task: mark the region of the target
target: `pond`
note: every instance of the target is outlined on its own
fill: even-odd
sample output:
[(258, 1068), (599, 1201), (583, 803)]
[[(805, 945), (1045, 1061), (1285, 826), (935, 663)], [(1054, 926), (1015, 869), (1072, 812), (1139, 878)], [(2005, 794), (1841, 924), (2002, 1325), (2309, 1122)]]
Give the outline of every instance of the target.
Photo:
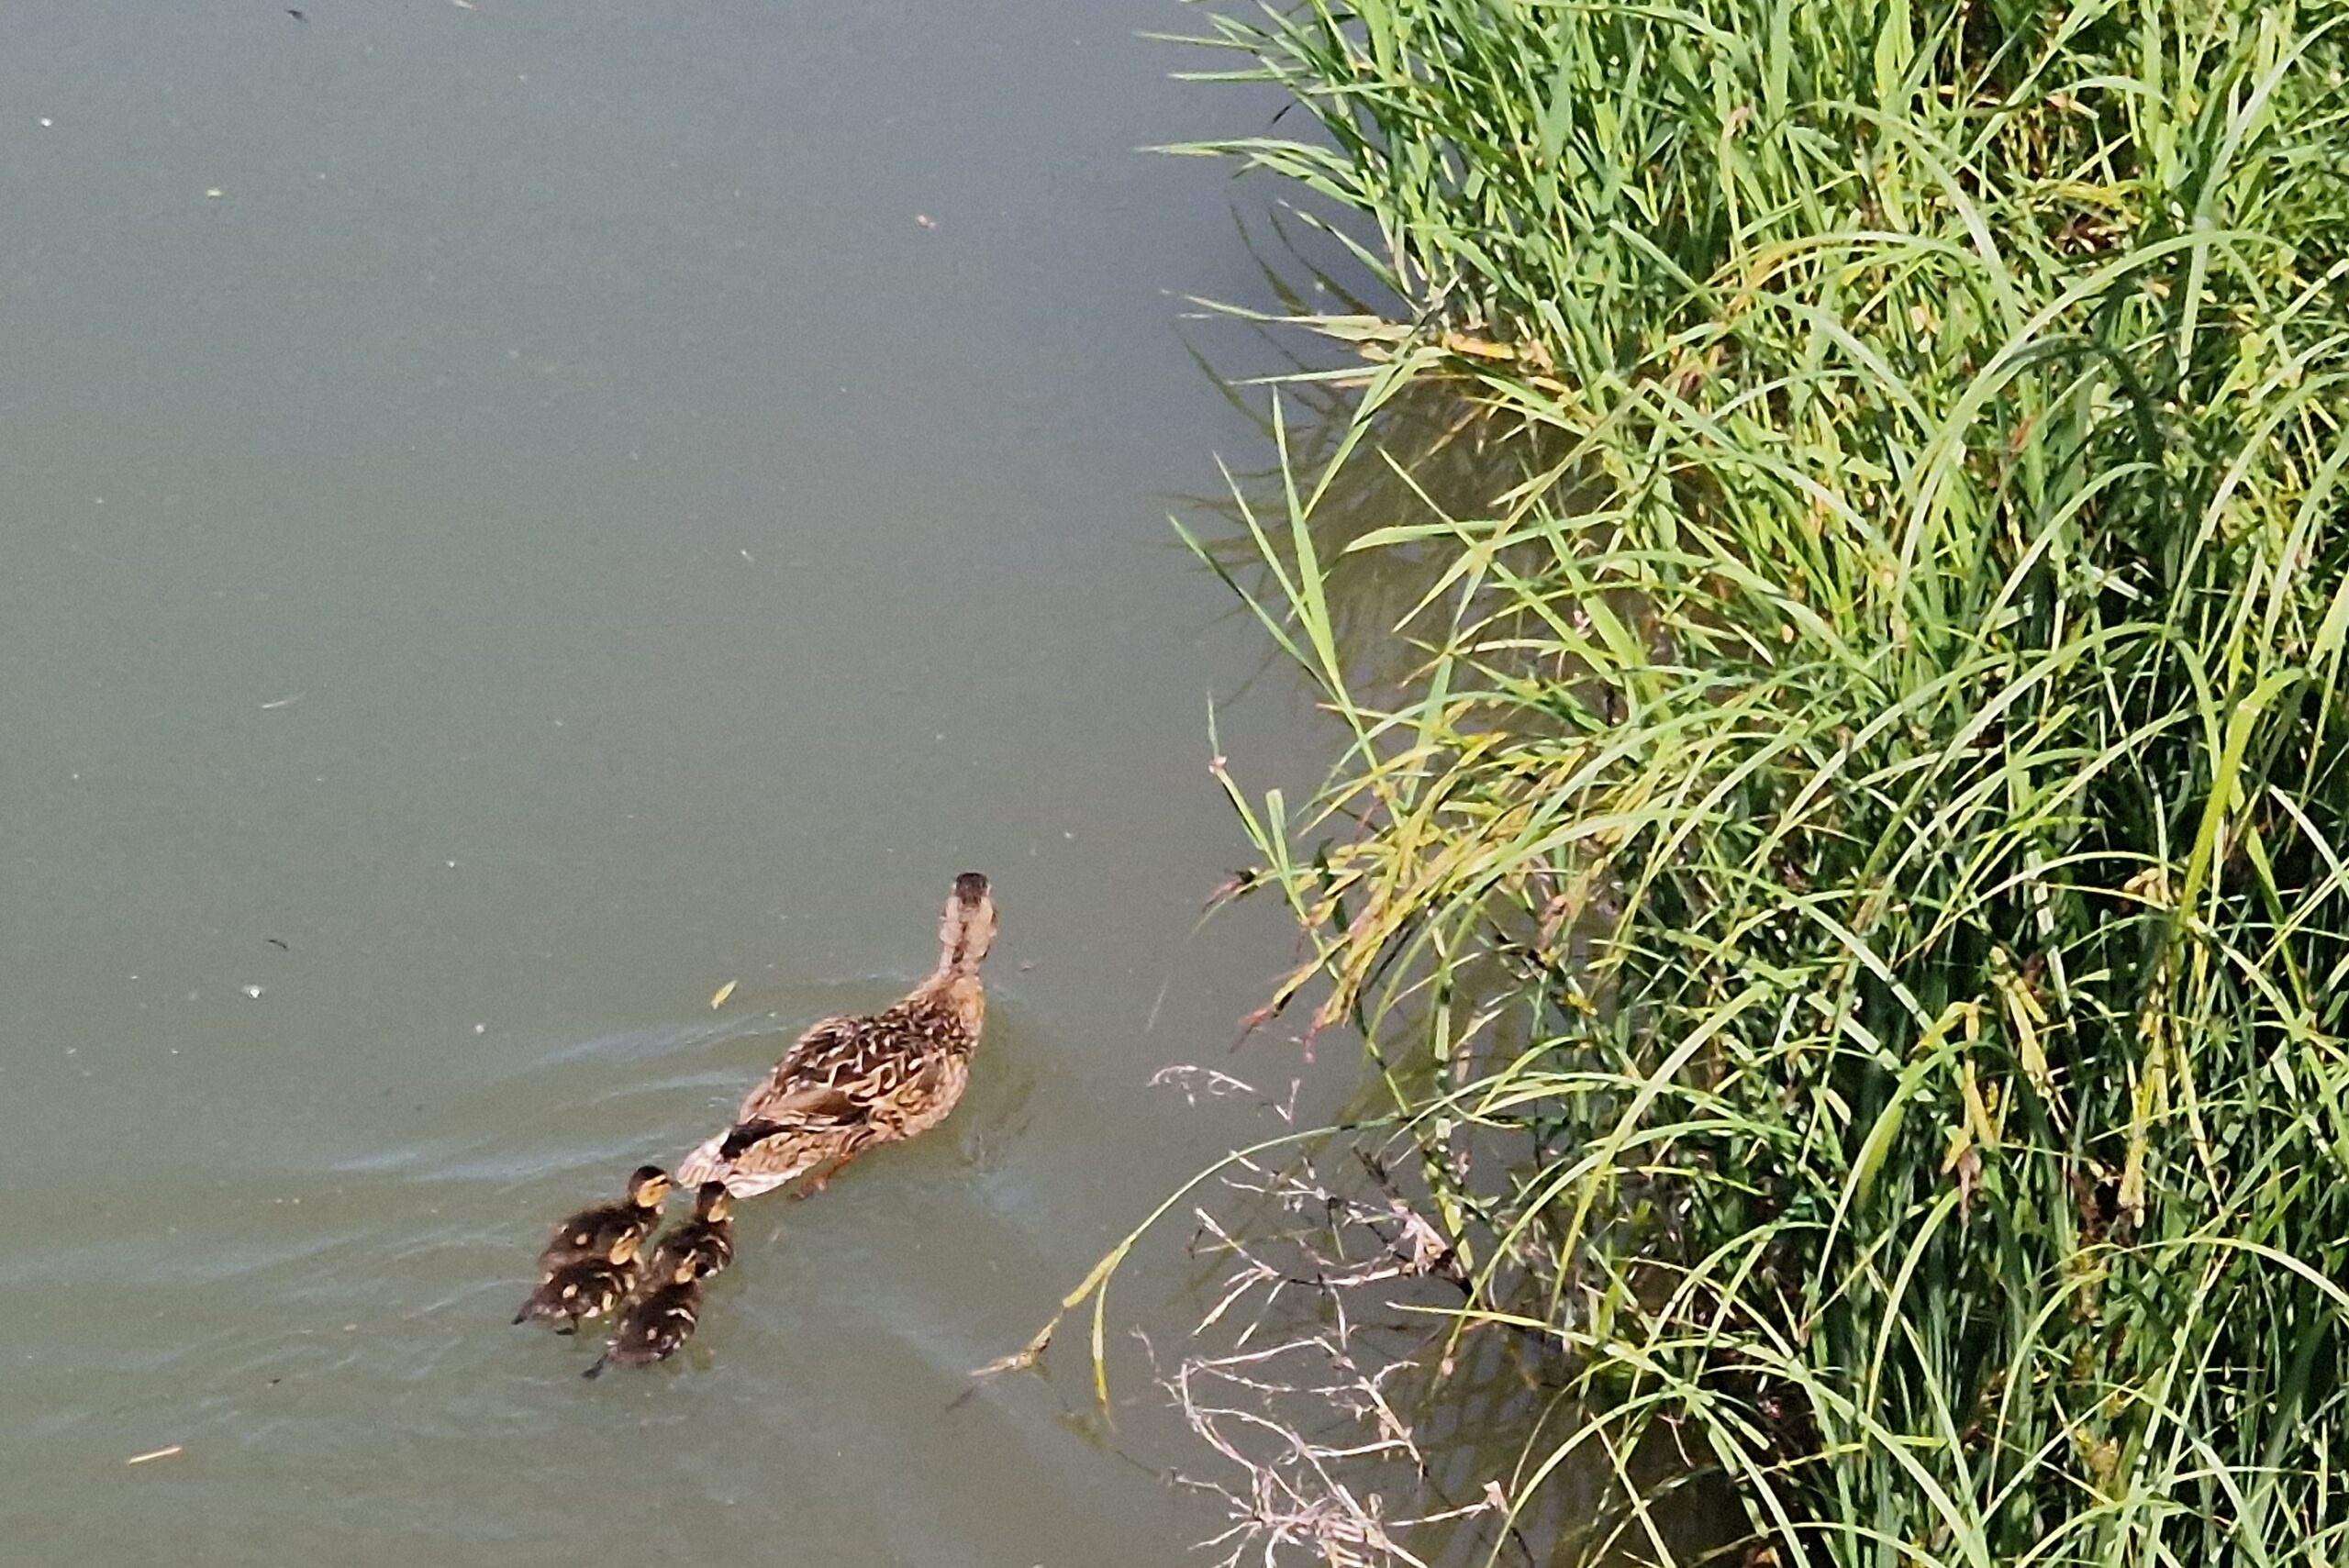
[[(1255, 1125), (1147, 1086), (1159, 1065), (1223, 1054), (1290, 954), (1285, 918), (1268, 905), (1195, 929), (1202, 901), (1242, 853), (1208, 763), (1208, 699), (1256, 784), (1312, 775), (1322, 738), (1294, 693), (1252, 681), (1264, 652), (1164, 520), (1262, 437), (1197, 369), (1178, 296), (1258, 291), (1219, 169), (1135, 150), (1240, 124), (1251, 99), (1164, 80), (1194, 60), (1135, 35), (1187, 21), (1172, 5), (1029, 0), (1001, 6), (83, 0), (13, 6), (0, 61), (0, 341), (6, 354), (0, 795), (9, 896), (0, 906), (0, 1506), (17, 1560), (104, 1564), (707, 1562), (1173, 1565), (1215, 1518), (1157, 1473), (1176, 1455), (1147, 1385), (1126, 1381), (1115, 1426), (1090, 1417), (1076, 1365), (967, 1390), (1159, 1195)], [(1003, 909), (988, 1031), (968, 1100), (940, 1133), (863, 1162), (815, 1202), (753, 1201), (695, 1344), (665, 1368), (583, 1382), (589, 1348), (507, 1325), (550, 1221), (694, 1142), (810, 1018), (886, 1003), (929, 966), (939, 902), (966, 867), (991, 874)], [(1135, 1309), (1192, 1278), (1178, 1256), (1151, 1257)]]

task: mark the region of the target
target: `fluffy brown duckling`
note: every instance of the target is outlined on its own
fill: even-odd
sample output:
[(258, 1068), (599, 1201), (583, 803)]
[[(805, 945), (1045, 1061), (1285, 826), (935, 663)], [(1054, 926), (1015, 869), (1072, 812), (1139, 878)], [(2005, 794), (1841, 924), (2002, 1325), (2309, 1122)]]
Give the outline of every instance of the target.
[(629, 1302), (616, 1322), (603, 1355), (581, 1374), (585, 1378), (596, 1379), (607, 1364), (647, 1366), (667, 1358), (689, 1339), (696, 1327), (702, 1293), (693, 1256), (677, 1257), (665, 1278), (656, 1274), (657, 1285)]
[(723, 1182), (705, 1183), (697, 1191), (693, 1218), (673, 1226), (662, 1234), (652, 1250), (650, 1273), (656, 1280), (672, 1276), (678, 1262), (692, 1261), (697, 1279), (707, 1279), (729, 1266), (734, 1254), (733, 1228), (729, 1214), (732, 1199)]
[(548, 1268), (512, 1321), (518, 1325), (529, 1320), (559, 1325), (557, 1333), (574, 1334), (580, 1321), (606, 1315), (633, 1292), (640, 1274), (638, 1256), (640, 1234), (624, 1230), (612, 1238), (601, 1254), (571, 1258)]
[(624, 1200), (585, 1208), (560, 1222), (539, 1258), (541, 1270), (551, 1270), (574, 1261), (610, 1258), (613, 1247), (624, 1235), (640, 1246), (652, 1231), (673, 1184), (670, 1175), (658, 1166), (645, 1165), (631, 1174)]

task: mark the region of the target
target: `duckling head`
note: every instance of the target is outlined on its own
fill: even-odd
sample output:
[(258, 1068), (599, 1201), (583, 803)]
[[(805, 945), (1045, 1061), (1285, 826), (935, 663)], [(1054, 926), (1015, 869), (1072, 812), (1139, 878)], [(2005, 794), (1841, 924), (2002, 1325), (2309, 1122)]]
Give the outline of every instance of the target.
[(608, 1262), (614, 1264), (626, 1264), (636, 1259), (640, 1251), (641, 1238), (634, 1232), (623, 1232), (615, 1239), (607, 1255)]
[(700, 1185), (696, 1195), (696, 1218), (702, 1220), (714, 1221), (725, 1218), (732, 1207), (731, 1195), (722, 1182), (710, 1182)]
[(658, 1209), (665, 1202), (672, 1186), (672, 1177), (659, 1166), (647, 1165), (638, 1169), (630, 1178), (628, 1190), (630, 1201), (637, 1208)]

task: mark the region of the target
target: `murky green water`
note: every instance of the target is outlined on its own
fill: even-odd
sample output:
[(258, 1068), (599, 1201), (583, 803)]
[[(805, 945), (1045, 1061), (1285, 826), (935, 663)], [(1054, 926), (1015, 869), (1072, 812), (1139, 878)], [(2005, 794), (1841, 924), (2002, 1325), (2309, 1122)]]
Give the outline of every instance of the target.
[[(1162, 80), (1185, 60), (1132, 34), (1185, 21), (1175, 6), (1042, 0), (991, 7), (334, 0), (77, 1), (13, 6), (0, 30), (0, 1557), (28, 1562), (1177, 1564), (1212, 1511), (1162, 1486), (1148, 1400), (1101, 1432), (1073, 1374), (996, 1383), (954, 1409), (969, 1368), (1019, 1343), (1121, 1229), (1233, 1129), (1144, 1085), (1161, 1062), (1220, 1054), (1288, 949), (1276, 910), (1191, 928), (1236, 838), (1206, 770), (1205, 697), (1242, 685), (1258, 651), (1167, 538), (1164, 493), (1212, 487), (1208, 453), (1255, 440), (1188, 361), (1170, 292), (1251, 293), (1220, 172), (1131, 149), (1231, 124), (1241, 99)], [(581, 1382), (585, 1350), (507, 1325), (548, 1221), (699, 1135), (809, 1018), (888, 1001), (928, 965), (938, 901), (965, 866), (993, 874), (1005, 911), (989, 1034), (967, 1102), (938, 1136), (867, 1160), (815, 1203), (756, 1202), (692, 1351), (653, 1374)], [(1225, 743), (1257, 777), (1318, 751), (1281, 692), (1225, 714)], [(1182, 1269), (1145, 1260), (1136, 1306)]]

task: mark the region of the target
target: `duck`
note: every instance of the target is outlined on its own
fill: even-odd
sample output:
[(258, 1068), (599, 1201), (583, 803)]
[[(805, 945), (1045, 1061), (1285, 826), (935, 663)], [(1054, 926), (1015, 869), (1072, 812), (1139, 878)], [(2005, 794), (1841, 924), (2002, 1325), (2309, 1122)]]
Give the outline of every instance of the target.
[(581, 1374), (592, 1381), (608, 1365), (649, 1365), (668, 1358), (690, 1338), (697, 1324), (702, 1292), (696, 1258), (680, 1255), (669, 1262), (667, 1274), (654, 1276), (660, 1283), (629, 1301), (614, 1325), (604, 1353)]
[(542, 1271), (584, 1259), (608, 1258), (615, 1243), (625, 1235), (640, 1246), (656, 1225), (673, 1184), (669, 1173), (657, 1165), (643, 1165), (631, 1174), (624, 1199), (583, 1209), (560, 1222), (538, 1259)]
[(580, 1322), (603, 1316), (630, 1296), (638, 1284), (640, 1233), (623, 1230), (613, 1236), (600, 1252), (568, 1258), (546, 1269), (538, 1284), (512, 1320), (517, 1326), (529, 1320), (558, 1325), (558, 1334), (574, 1334)]
[(810, 1026), (739, 1108), (732, 1126), (696, 1147), (679, 1165), (680, 1180), (694, 1186), (718, 1181), (736, 1199), (754, 1196), (807, 1178), (800, 1196), (818, 1192), (845, 1163), (871, 1147), (913, 1138), (944, 1119), (963, 1095), (985, 1014), (981, 969), (996, 932), (996, 916), (989, 881), (977, 872), (958, 875), (941, 913), (938, 967), (899, 1002), (878, 1014), (833, 1016)]
[(726, 1268), (731, 1262), (734, 1251), (732, 1221), (729, 1216), (732, 1199), (723, 1182), (709, 1182), (698, 1187), (694, 1216), (663, 1232), (654, 1246), (650, 1271), (657, 1278), (670, 1273), (678, 1261), (689, 1260), (696, 1264), (696, 1278), (706, 1280)]

